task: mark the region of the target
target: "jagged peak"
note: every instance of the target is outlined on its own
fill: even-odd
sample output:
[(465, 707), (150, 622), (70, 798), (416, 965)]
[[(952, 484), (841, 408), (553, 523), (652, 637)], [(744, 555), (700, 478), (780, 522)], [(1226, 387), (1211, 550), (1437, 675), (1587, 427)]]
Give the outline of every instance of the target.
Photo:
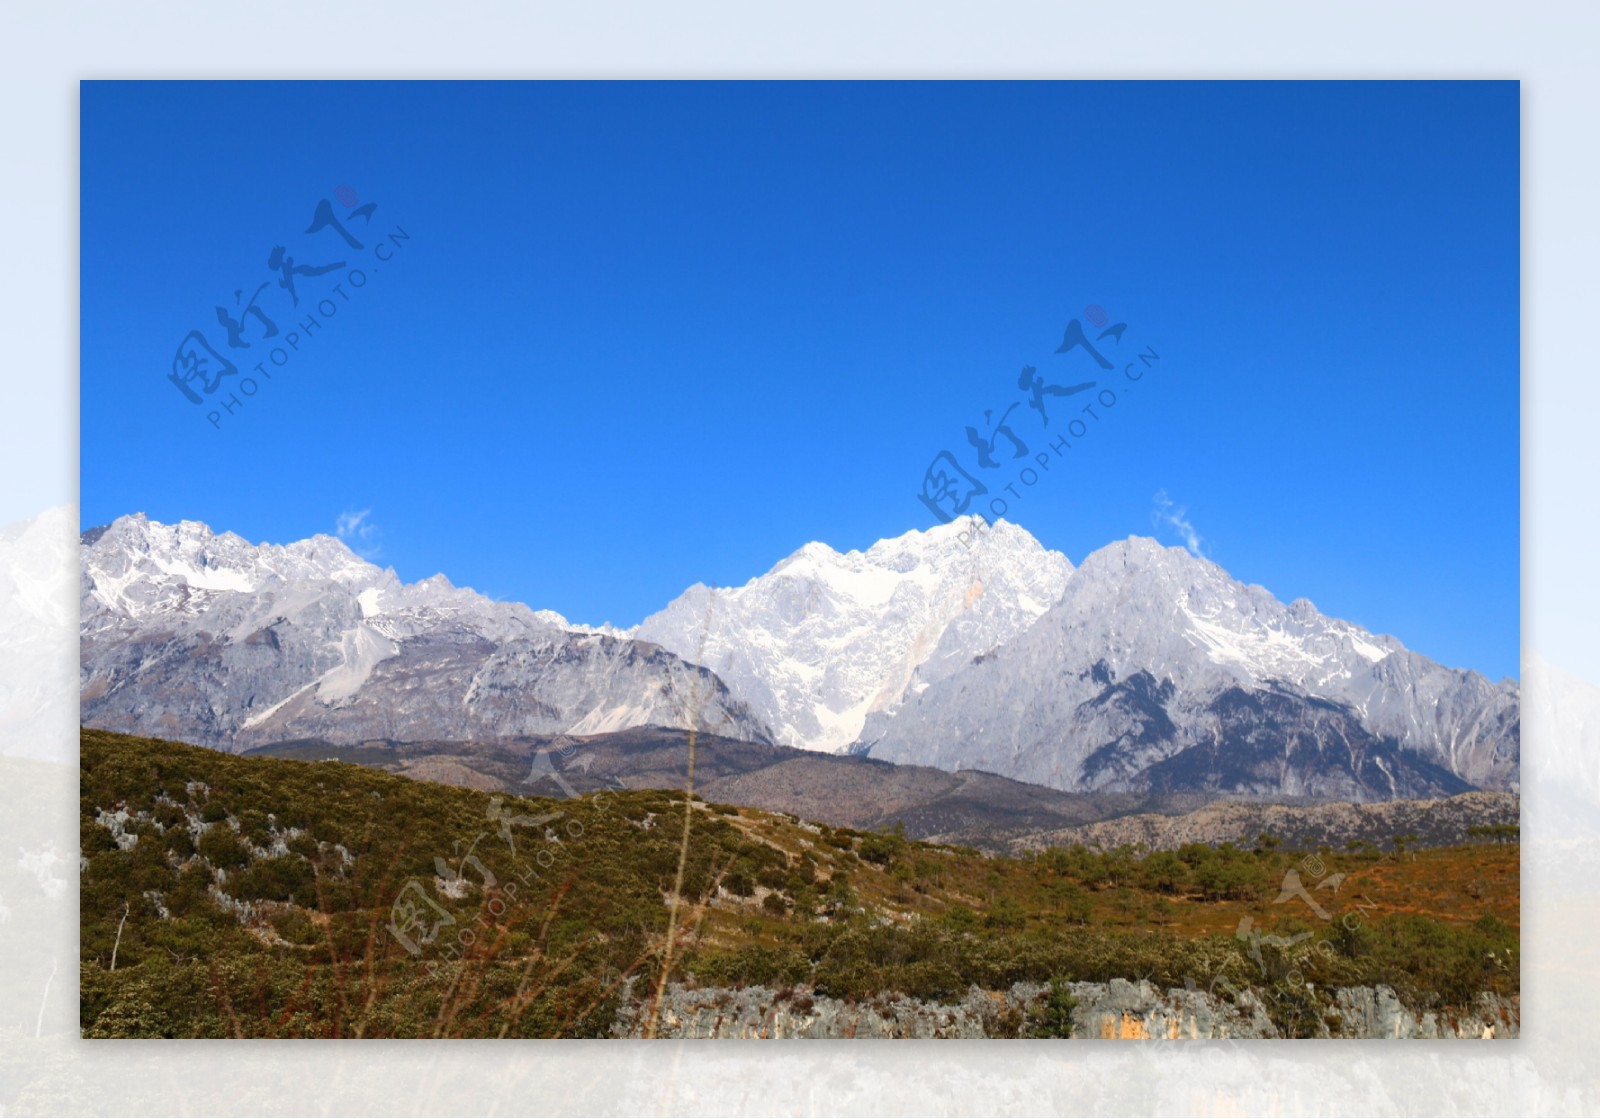
[(1046, 548), (1022, 526), (999, 518), (990, 524), (974, 516), (922, 529), (910, 529), (896, 536), (880, 539), (864, 549), (838, 550), (823, 542), (811, 541), (788, 555), (763, 574), (754, 576), (742, 586), (754, 587), (770, 576), (825, 577), (829, 571), (858, 573), (878, 571), (904, 575), (920, 567), (939, 570), (955, 565), (1004, 563), (1014, 559), (1033, 560), (1070, 572), (1073, 566), (1064, 554)]
[(1157, 566), (1172, 570), (1203, 569), (1222, 570), (1217, 565), (1206, 559), (1194, 555), (1182, 546), (1166, 545), (1151, 537), (1135, 535), (1111, 542), (1089, 553), (1079, 566), (1087, 571), (1128, 567), (1144, 567)]

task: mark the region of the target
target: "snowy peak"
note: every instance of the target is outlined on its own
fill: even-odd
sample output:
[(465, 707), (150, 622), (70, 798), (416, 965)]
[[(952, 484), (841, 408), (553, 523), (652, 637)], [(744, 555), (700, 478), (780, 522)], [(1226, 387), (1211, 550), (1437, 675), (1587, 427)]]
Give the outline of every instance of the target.
[(453, 740), (566, 731), (576, 726), (717, 725), (736, 736), (765, 741), (766, 733), (708, 672), (626, 639), (569, 626), (560, 615), (488, 598), (438, 575), (410, 584), (360, 558), (334, 537), (319, 536), (287, 545), (253, 545), (231, 533), (217, 534), (196, 521), (164, 526), (139, 515), (82, 534), (80, 545), (81, 706), (84, 723), (134, 733), (151, 733), (233, 748), (297, 737), (319, 737), (330, 741), (430, 737)]
[(383, 570), (357, 556), (338, 538), (321, 534), (286, 545), (253, 545), (232, 532), (215, 533), (204, 523), (185, 520), (172, 525), (151, 521), (143, 513), (121, 518), (95, 533), (94, 551), (101, 555), (114, 548), (128, 555), (144, 557), (165, 574), (183, 578), (200, 589), (255, 590), (267, 579), (301, 580), (319, 578), (351, 584), (368, 582), (381, 576)]
[(1248, 684), (1282, 681), (1315, 691), (1350, 678), (1405, 647), (1392, 637), (1374, 635), (1359, 626), (1322, 615), (1308, 599), (1300, 598), (1286, 606), (1262, 586), (1241, 584), (1214, 562), (1136, 536), (1091, 553), (1070, 583), (1062, 609), (1081, 618), (1143, 618), (1155, 629), (1179, 633), (1211, 662)]
[(135, 514), (82, 534), (85, 607), (135, 619), (155, 613), (198, 609), (211, 593), (254, 594), (275, 583), (331, 582), (350, 587), (380, 586), (399, 582), (389, 573), (359, 558), (335, 537), (317, 536), (285, 546), (253, 545), (231, 532), (217, 534), (201, 522), (183, 521), (171, 526), (151, 521), (143, 514)]
[(1386, 637), (1323, 615), (1305, 598), (1285, 605), (1263, 587), (1243, 584), (1209, 561), (1140, 537), (1100, 548), (1068, 580), (1060, 601), (1029, 628), (988, 656), (918, 693), (872, 741), (872, 755), (893, 761), (979, 769), (1068, 789), (1190, 788), (1207, 783), (1232, 792), (1379, 797), (1450, 791), (1455, 785), (1515, 789), (1520, 755), (1517, 686), (1491, 684), (1477, 673), (1446, 668)]
[(358, 618), (382, 637), (396, 639), (446, 627), (495, 641), (569, 628), (564, 618), (546, 610), (536, 614), (521, 604), (496, 602), (468, 588), (456, 588), (443, 573), (405, 585), (394, 572), (362, 559), (337, 538), (321, 534), (285, 545), (254, 545), (232, 532), (215, 533), (202, 522), (184, 521), (169, 526), (136, 514), (82, 534), (83, 617), (87, 628), (124, 627), (164, 615), (238, 615), (240, 623), (290, 618), (323, 602), (324, 595), (353, 599)]
[(925, 686), (1026, 629), (1057, 600), (1072, 568), (1064, 556), (1045, 549), (1023, 529), (1003, 521), (986, 530), (965, 521), (875, 542), (867, 550), (841, 553), (822, 543), (808, 543), (739, 588), (713, 589), (698, 584), (637, 628), (636, 635), (714, 671), (768, 723), (779, 742), (810, 749), (838, 751), (857, 741), (870, 717), (890, 716), (909, 692)]

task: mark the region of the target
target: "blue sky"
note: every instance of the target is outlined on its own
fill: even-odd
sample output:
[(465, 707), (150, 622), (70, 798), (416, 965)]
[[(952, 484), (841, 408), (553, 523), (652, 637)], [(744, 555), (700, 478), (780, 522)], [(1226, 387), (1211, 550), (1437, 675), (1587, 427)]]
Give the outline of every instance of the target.
[[(693, 583), (740, 584), (811, 539), (849, 549), (937, 521), (916, 498), (933, 457), (946, 448), (997, 497), (1020, 465), (1002, 437), (993, 472), (980, 467), (963, 431), (1022, 398), (1017, 371), (1032, 364), (1052, 383), (1098, 382), (1095, 391), (1049, 400), (1050, 430), (1024, 402), (1009, 418), (1032, 458), (1076, 416), (1087, 428), (1006, 514), (1073, 559), (1131, 533), (1197, 546), (1231, 573), (1494, 677), (1519, 673), (1519, 92), (1516, 83), (1396, 83), (683, 84), (87, 83), (82, 86), (82, 521), (91, 526), (135, 510), (279, 543), (344, 526), (351, 543), (411, 581), (431, 574), (584, 621), (632, 624)], [(238, 370), (195, 406), (169, 379), (179, 344), (195, 329)], [(1056, 355), (1066, 325), (1093, 304), (1126, 328), (1107, 374), (1081, 352)], [(267, 264), (277, 245), (305, 272), (293, 274), (298, 308)], [(1123, 379), (1122, 363), (1145, 348), (1161, 355), (1137, 385)], [(360, 250), (329, 227), (306, 233), (323, 198)], [(242, 323), (236, 349), (217, 320), (219, 304)], [(1093, 392), (1111, 386), (1116, 405), (1080, 415)], [(233, 313), (265, 282), (257, 303), (266, 319)]]

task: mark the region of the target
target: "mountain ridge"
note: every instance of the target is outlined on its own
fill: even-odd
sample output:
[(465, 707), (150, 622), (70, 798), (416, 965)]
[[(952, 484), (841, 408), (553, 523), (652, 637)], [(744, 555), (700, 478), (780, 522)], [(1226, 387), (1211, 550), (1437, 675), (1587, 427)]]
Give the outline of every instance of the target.
[(438, 575), (408, 585), (325, 534), (286, 545), (257, 545), (191, 520), (163, 526), (138, 513), (81, 534), (81, 702), (85, 724), (236, 749), (295, 738), (476, 740), (527, 734), (594, 734), (660, 724), (956, 771), (973, 768), (1066, 791), (1308, 797), (1362, 801), (1446, 796), (1476, 788), (1519, 790), (1520, 686), (1439, 665), (1390, 637), (1320, 613), (1307, 598), (1282, 603), (1265, 588), (1236, 581), (1213, 562), (1139, 536), (1105, 545), (1076, 566), (1013, 523), (957, 523), (907, 532), (848, 553), (811, 541), (737, 588), (692, 587), (632, 629), (576, 625), (557, 613), (489, 599)]
[(290, 737), (315, 736), (356, 740), (394, 735), (467, 739), (521, 733), (599, 730), (647, 722), (724, 728), (757, 742), (770, 739), (767, 730), (712, 674), (654, 646), (569, 625), (559, 615), (488, 599), (439, 575), (407, 585), (328, 536), (287, 546), (256, 546), (193, 521), (170, 527), (130, 516), (86, 536), (81, 555), (80, 692), (83, 722), (111, 730), (176, 737), (233, 750)]
[(1509, 680), (1494, 686), (1477, 672), (1444, 668), (1385, 635), (1321, 615), (1306, 598), (1284, 605), (1263, 587), (1241, 584), (1212, 562), (1138, 537), (1105, 546), (1083, 559), (1058, 603), (1022, 635), (911, 699), (870, 748), (873, 756), (958, 768), (971, 765), (1058, 788), (1136, 790), (1149, 786), (1152, 770), (1197, 749), (1236, 761), (1253, 752), (1255, 765), (1206, 785), (1218, 792), (1252, 792), (1273, 784), (1282, 792), (1361, 800), (1446, 795), (1472, 787), (1517, 790), (1520, 749), (1518, 687)]
[[(1418, 847), (1467, 843), (1473, 825), (1515, 825), (1520, 805), (1513, 794), (1475, 791), (1438, 799), (1360, 803), (1237, 798), (1217, 800), (1187, 792), (1084, 794), (1051, 789), (975, 769), (956, 772), (767, 744), (752, 744), (704, 734), (697, 737), (694, 792), (707, 800), (779, 812), (830, 825), (877, 831), (900, 826), (911, 838), (1004, 853), (1082, 842), (1099, 849), (1135, 842), (1150, 850), (1169, 849), (1191, 841), (1252, 843), (1264, 832), (1313, 847), (1326, 841), (1342, 851), (1354, 840), (1388, 848), (1396, 836), (1413, 832)], [(342, 761), (428, 781), (508, 794), (587, 795), (609, 788), (682, 790), (687, 782), (687, 735), (679, 729), (647, 727), (590, 736), (561, 735), (475, 743), (373, 741), (345, 748), (318, 741), (283, 742), (252, 748), (244, 756)]]

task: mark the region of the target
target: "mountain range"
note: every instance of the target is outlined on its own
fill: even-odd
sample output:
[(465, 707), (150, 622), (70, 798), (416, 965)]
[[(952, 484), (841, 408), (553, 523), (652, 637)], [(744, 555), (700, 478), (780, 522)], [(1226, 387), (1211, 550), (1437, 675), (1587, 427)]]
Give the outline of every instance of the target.
[(278, 742), (479, 741), (552, 734), (599, 735), (639, 727), (693, 727), (731, 739), (962, 771), (978, 770), (1070, 792), (1383, 800), (1519, 789), (1519, 685), (1439, 665), (1395, 640), (1236, 581), (1214, 563), (1140, 537), (1109, 544), (1074, 566), (1013, 523), (963, 522), (915, 531), (849, 553), (811, 542), (739, 588), (692, 587), (632, 630), (588, 626), (453, 586), (442, 574), (409, 585), (326, 535), (283, 546), (254, 544), (192, 521), (166, 526), (134, 514), (81, 535), (80, 697), (85, 725), (239, 751)]

